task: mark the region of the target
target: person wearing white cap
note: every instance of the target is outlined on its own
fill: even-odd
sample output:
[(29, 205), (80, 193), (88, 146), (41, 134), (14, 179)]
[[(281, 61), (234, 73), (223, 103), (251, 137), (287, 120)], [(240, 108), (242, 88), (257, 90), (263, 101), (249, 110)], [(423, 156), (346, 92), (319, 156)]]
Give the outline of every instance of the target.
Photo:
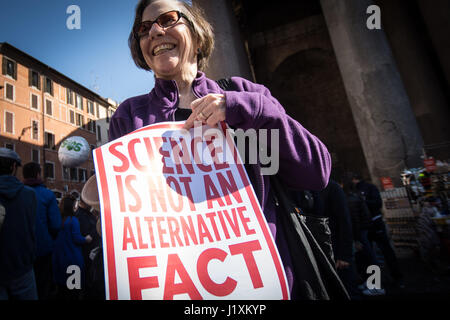
[(17, 153), (12, 150), (5, 148), (0, 148), (0, 267), (0, 300), (6, 300), (10, 299), (21, 300), (36, 300), (38, 299), (33, 266), (36, 254), (35, 232), (36, 206), (37, 204), (36, 195), (33, 189), (26, 186), (16, 178), (17, 167), (21, 166), (21, 160)]

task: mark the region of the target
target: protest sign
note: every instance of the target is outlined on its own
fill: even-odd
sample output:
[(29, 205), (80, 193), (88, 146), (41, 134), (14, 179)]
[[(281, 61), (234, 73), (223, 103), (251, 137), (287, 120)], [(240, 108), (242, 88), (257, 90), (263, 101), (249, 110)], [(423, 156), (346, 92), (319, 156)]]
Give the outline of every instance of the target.
[(151, 125), (140, 129), (96, 149), (94, 155), (101, 210), (106, 292), (107, 298), (112, 300), (121, 299), (289, 299), (287, 284), (282, 263), (262, 211), (233, 142), (224, 124), (219, 128), (200, 126), (187, 131), (182, 129), (183, 122), (171, 122)]

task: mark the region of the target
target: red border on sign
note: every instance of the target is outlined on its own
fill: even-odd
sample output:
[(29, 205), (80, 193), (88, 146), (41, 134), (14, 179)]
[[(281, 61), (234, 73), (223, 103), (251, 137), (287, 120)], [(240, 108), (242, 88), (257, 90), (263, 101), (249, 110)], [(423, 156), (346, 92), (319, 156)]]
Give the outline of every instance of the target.
[[(274, 263), (281, 286), (283, 300), (289, 299), (288, 291), (285, 280), (281, 260), (278, 256), (274, 241), (264, 221), (264, 217), (256, 198), (252, 191), (251, 186), (247, 178), (244, 167), (239, 158), (237, 149), (231, 137), (227, 132), (227, 127), (225, 122), (221, 122), (221, 128), (226, 138), (227, 143), (230, 148), (233, 147), (234, 159), (244, 186), (264, 236)], [(115, 260), (112, 229), (111, 206), (107, 185), (105, 168), (102, 153), (100, 148), (95, 150), (99, 170), (103, 178), (100, 181), (102, 192), (103, 204), (104, 208), (107, 258), (110, 300), (118, 300), (117, 284)], [(163, 124), (157, 124), (139, 129), (132, 132), (133, 133), (157, 129), (181, 129), (185, 123), (167, 123)]]
[(108, 186), (106, 179), (106, 174), (103, 157), (102, 153), (100, 148), (95, 150), (98, 167), (100, 175), (101, 176), (100, 181), (102, 193), (101, 195), (103, 199), (103, 206), (105, 219), (104, 223), (105, 227), (106, 239), (106, 246), (107, 260), (108, 270), (109, 290), (110, 300), (117, 300), (118, 298), (117, 285), (116, 272), (113, 236), (112, 227), (111, 209)]

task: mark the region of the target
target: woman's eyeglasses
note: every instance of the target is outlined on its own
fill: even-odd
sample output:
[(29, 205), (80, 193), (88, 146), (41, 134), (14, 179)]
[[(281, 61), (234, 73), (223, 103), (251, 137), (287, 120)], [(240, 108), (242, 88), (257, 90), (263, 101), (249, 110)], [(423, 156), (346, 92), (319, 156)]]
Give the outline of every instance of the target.
[(174, 26), (182, 17), (189, 21), (186, 15), (178, 11), (169, 11), (158, 16), (156, 20), (152, 21), (150, 20), (141, 22), (141, 23), (135, 26), (134, 31), (135, 36), (139, 39), (144, 36), (148, 35), (148, 34), (154, 23), (157, 23), (161, 28), (165, 29)]

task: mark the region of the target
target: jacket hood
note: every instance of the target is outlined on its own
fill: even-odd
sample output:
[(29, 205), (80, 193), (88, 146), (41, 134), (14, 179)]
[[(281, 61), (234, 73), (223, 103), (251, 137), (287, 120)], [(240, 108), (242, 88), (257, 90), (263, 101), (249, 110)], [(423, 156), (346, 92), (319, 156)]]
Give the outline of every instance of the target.
[(19, 191), (24, 187), (24, 184), (18, 180), (15, 176), (7, 175), (3, 175), (1, 176), (0, 177), (0, 196), (3, 196), (9, 199), (10, 199), (14, 198)]

